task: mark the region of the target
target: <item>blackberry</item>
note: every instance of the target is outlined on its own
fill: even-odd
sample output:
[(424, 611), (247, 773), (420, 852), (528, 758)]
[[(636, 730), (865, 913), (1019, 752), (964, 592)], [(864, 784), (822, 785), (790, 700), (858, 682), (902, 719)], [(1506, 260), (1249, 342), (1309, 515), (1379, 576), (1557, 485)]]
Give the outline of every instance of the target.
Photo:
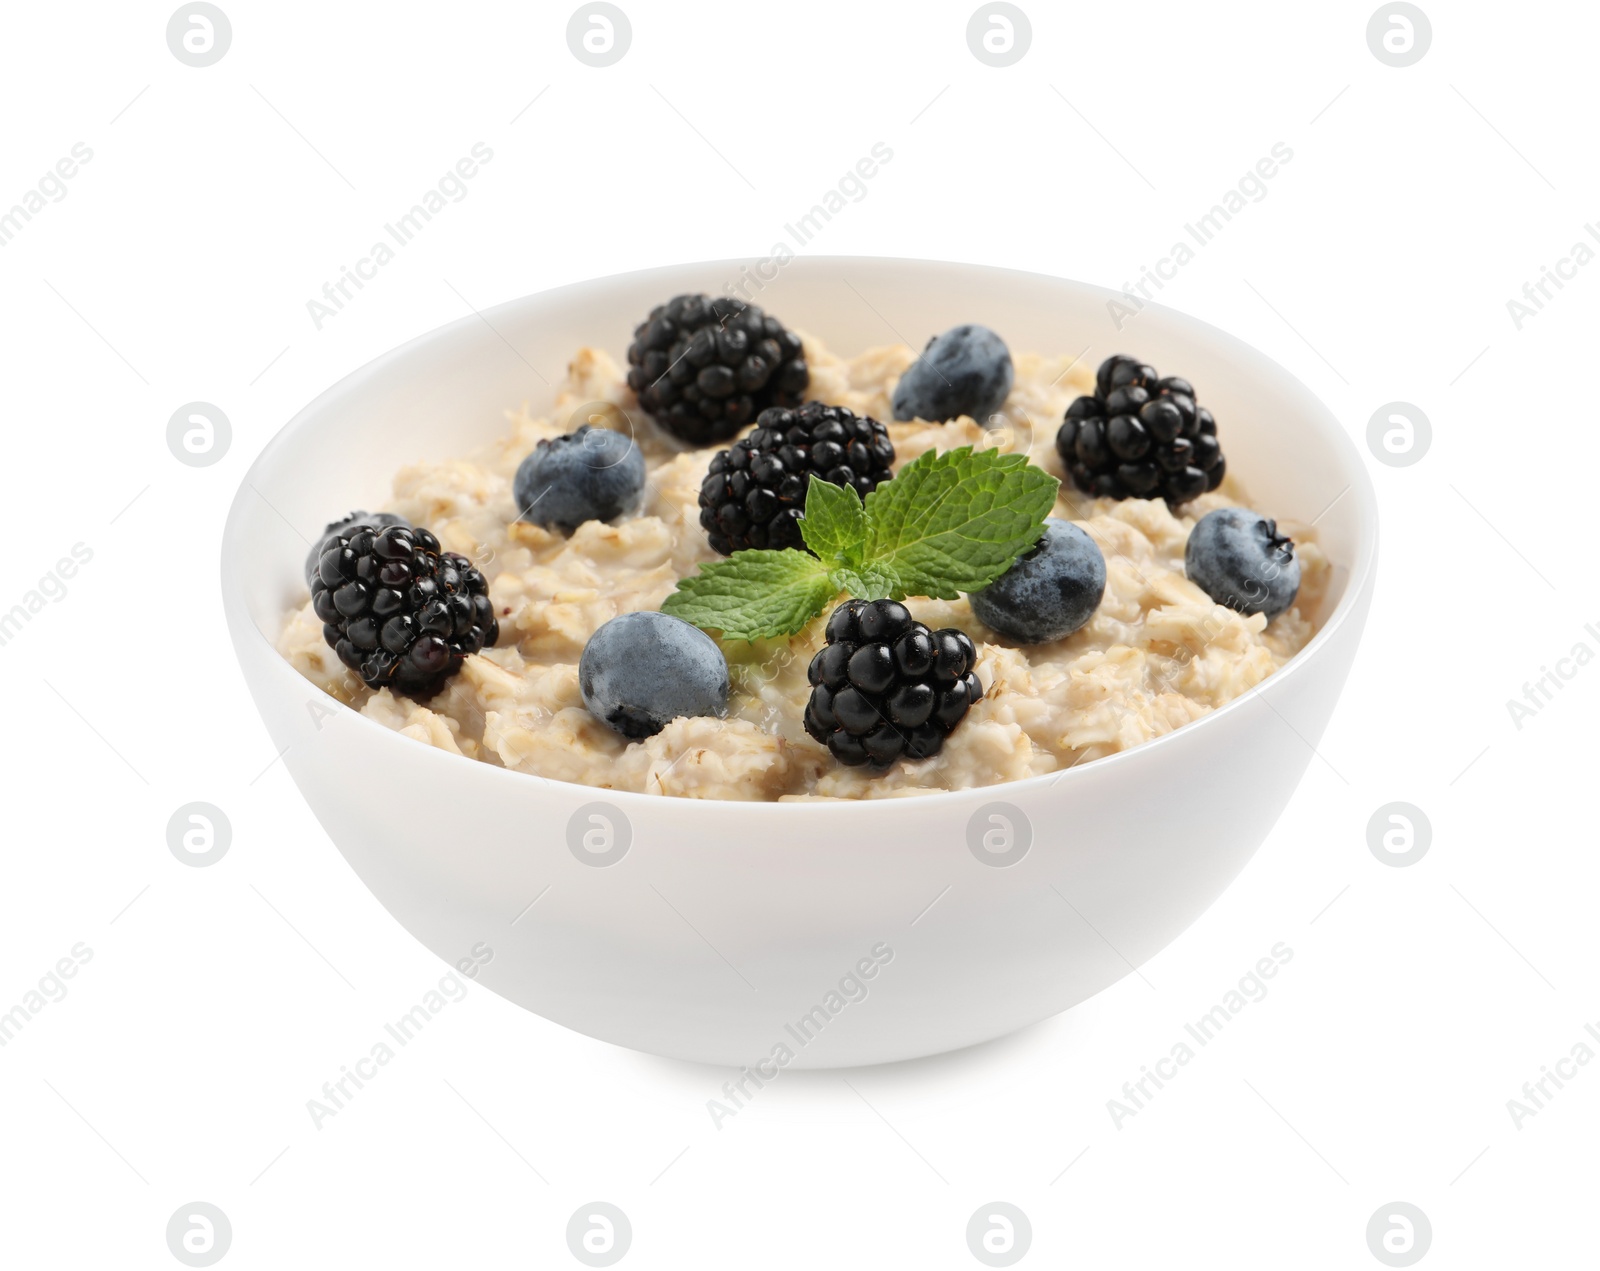
[(463, 555), (442, 551), (438, 539), (426, 529), (400, 525), (381, 528), (358, 524), (327, 538), (311, 587), (314, 610), (324, 623), (324, 637), (339, 659), (373, 689), (388, 687), (420, 701), (430, 698), (459, 670), (466, 656), (496, 643), (499, 631), (484, 575)]
[(373, 513), (358, 510), (337, 521), (328, 524), (306, 557), (304, 567), (304, 576), (308, 588), (314, 584), (321, 555), (332, 537), (339, 534), (352, 535), (357, 527), (364, 526), (378, 530), (391, 525), (410, 526), (410, 522), (397, 514), (381, 512)]
[(1094, 395), (1080, 396), (1069, 405), (1056, 439), (1056, 450), (1075, 485), (1085, 493), (1118, 499), (1162, 497), (1175, 507), (1219, 486), (1227, 470), (1211, 411), (1198, 405), (1192, 384), (1178, 377), (1159, 377), (1154, 368), (1129, 355), (1114, 355), (1099, 365)]
[(812, 476), (837, 485), (853, 487), (862, 497), (891, 477), (895, 451), (884, 424), (845, 408), (810, 401), (797, 409), (770, 408), (760, 413), (755, 430), (713, 457), (699, 494), (700, 521), (714, 550), (726, 555), (745, 548), (803, 548), (798, 523)]
[(973, 672), (977, 650), (965, 632), (951, 628), (932, 631), (914, 619), (904, 605), (892, 600), (867, 601), (850, 599), (835, 609), (826, 626), (826, 643), (809, 665), (808, 678), (813, 686), (803, 720), (808, 735), (826, 745), (836, 760), (850, 766), (869, 765), (880, 772), (899, 758), (918, 760), (933, 756), (985, 690)]
[(767, 407), (799, 405), (810, 380), (800, 337), (758, 307), (730, 298), (701, 295), (681, 295), (654, 309), (636, 329), (628, 353), (628, 382), (643, 409), (664, 429), (687, 444), (703, 446), (730, 439)]

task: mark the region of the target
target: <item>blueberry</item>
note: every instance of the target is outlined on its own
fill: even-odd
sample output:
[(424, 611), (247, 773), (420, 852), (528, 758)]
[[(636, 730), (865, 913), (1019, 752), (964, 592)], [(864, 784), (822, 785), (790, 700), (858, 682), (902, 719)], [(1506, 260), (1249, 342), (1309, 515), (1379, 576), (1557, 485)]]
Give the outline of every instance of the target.
[(726, 716), (729, 685), (728, 666), (717, 644), (702, 631), (681, 619), (656, 611), (639, 611), (619, 615), (600, 626), (587, 641), (579, 662), (579, 686), (585, 704), (592, 714), (624, 737), (638, 740), (658, 733), (670, 721), (681, 716)]
[(364, 511), (354, 511), (342, 519), (329, 524), (312, 548), (305, 561), (304, 575), (309, 588), (317, 574), (320, 558), (326, 549), (327, 541), (335, 535), (344, 534), (361, 525), (378, 529), (390, 526), (410, 527), (410, 522), (396, 514), (388, 513), (368, 513)]
[(909, 367), (896, 386), (892, 402), (894, 418), (901, 421), (915, 418), (943, 422), (965, 415), (981, 422), (1002, 408), (1013, 384), (1013, 363), (1006, 344), (994, 331), (980, 325), (962, 324), (930, 340), (921, 357)]
[(1051, 517), (1037, 546), (1017, 560), (1005, 574), (984, 589), (968, 596), (975, 615), (993, 630), (1023, 644), (1038, 644), (1059, 639), (1084, 626), (1101, 601), (1106, 583), (1106, 567), (1102, 553), (1088, 533), (1070, 522)]
[(1188, 578), (1202, 588), (1215, 602), (1246, 614), (1264, 613), (1269, 620), (1286, 610), (1295, 600), (1300, 580), (1300, 565), (1294, 553), (1292, 540), (1278, 534), (1275, 521), (1243, 508), (1221, 508), (1204, 515), (1191, 531), (1185, 551), (1185, 569)]
[(621, 433), (584, 424), (571, 434), (540, 441), (519, 466), (512, 486), (520, 520), (569, 533), (588, 520), (610, 521), (640, 508), (646, 477), (645, 460), (635, 441)]

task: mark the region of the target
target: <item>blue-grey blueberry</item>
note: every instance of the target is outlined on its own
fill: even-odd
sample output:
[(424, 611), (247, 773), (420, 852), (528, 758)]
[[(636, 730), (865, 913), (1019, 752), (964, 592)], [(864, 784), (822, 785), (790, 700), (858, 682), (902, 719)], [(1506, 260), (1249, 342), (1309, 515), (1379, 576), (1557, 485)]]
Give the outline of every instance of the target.
[(1245, 508), (1220, 508), (1204, 515), (1191, 531), (1185, 551), (1185, 573), (1216, 602), (1245, 614), (1263, 613), (1270, 620), (1286, 610), (1296, 599), (1301, 571), (1292, 540), (1278, 533), (1275, 521)]
[(1022, 644), (1037, 644), (1057, 640), (1079, 629), (1089, 620), (1103, 597), (1107, 578), (1105, 560), (1098, 546), (1087, 532), (1070, 522), (1050, 517), (1038, 545), (1017, 559), (1010, 569), (987, 587), (968, 596), (974, 615), (995, 631)]
[(1001, 408), (1012, 388), (1014, 373), (1012, 358), (1004, 341), (991, 329), (975, 324), (963, 324), (931, 339), (920, 358), (911, 365), (897, 383), (892, 400), (894, 419), (903, 421), (915, 418), (943, 422), (965, 415), (981, 423)]
[(719, 646), (706, 633), (681, 619), (656, 611), (635, 611), (618, 616), (601, 625), (587, 641), (579, 662), (579, 686), (585, 705), (594, 716), (625, 737), (637, 740), (656, 734), (671, 720), (685, 716), (726, 716), (729, 685), (728, 667)]
[(312, 584), (328, 539), (337, 534), (344, 534), (359, 525), (379, 529), (396, 525), (411, 528), (410, 522), (397, 514), (387, 513), (368, 513), (364, 511), (354, 511), (345, 517), (328, 525), (311, 550), (305, 562), (304, 573), (308, 588)]
[(616, 431), (584, 424), (570, 434), (540, 441), (519, 466), (512, 485), (520, 520), (569, 533), (588, 520), (610, 521), (639, 509), (647, 476), (643, 454), (632, 438)]

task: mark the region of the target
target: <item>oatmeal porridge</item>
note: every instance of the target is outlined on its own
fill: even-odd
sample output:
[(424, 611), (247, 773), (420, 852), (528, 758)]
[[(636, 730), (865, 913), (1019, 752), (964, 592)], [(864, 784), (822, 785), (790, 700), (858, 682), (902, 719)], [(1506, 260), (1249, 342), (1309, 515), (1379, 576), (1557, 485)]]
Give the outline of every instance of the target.
[[(1061, 638), (1023, 644), (979, 620), (970, 600), (908, 597), (906, 605), (918, 623), (970, 636), (974, 699), (931, 757), (874, 765), (841, 763), (806, 725), (816, 657), (828, 642), (828, 613), (820, 612), (793, 635), (718, 640), (726, 665), (725, 713), (679, 714), (645, 736), (630, 737), (592, 711), (579, 677), (585, 649), (600, 627), (622, 614), (659, 610), (682, 580), (727, 557), (713, 547), (699, 512), (709, 469), (728, 441), (687, 449), (653, 422), (615, 359), (597, 348), (578, 349), (547, 412), (510, 411), (504, 436), (475, 454), (401, 468), (383, 510), (436, 535), (440, 551), (467, 557), (481, 574), (498, 637), (467, 656), (430, 696), (371, 687), (330, 648), (323, 618), (309, 600), (287, 615), (277, 648), (305, 678), (371, 719), (427, 745), (538, 777), (619, 790), (687, 797), (756, 800), (892, 797), (996, 784), (1053, 772), (1131, 748), (1180, 727), (1242, 695), (1280, 668), (1308, 643), (1330, 571), (1311, 527), (1280, 521), (1277, 531), (1293, 542), (1299, 585), (1292, 604), (1271, 616), (1217, 603), (1185, 570), (1191, 532), (1205, 514), (1242, 506), (1245, 498), (1232, 477), (1184, 502), (1094, 493), (1089, 473), (1069, 474), (1057, 449), (1057, 427), (1073, 400), (1097, 392), (1095, 371), (1067, 357), (1016, 353), (1003, 408), (981, 427), (970, 417), (896, 422), (896, 388), (922, 356), (900, 344), (844, 357), (801, 335), (809, 380), (804, 397), (884, 422), (898, 473), (929, 450), (1012, 451), (1061, 481), (1051, 516), (1082, 529), (1103, 558), (1103, 593), (1085, 622)], [(583, 423), (632, 437), (643, 463), (642, 492), (616, 518), (547, 527), (519, 517), (518, 469), (540, 443), (567, 436)]]

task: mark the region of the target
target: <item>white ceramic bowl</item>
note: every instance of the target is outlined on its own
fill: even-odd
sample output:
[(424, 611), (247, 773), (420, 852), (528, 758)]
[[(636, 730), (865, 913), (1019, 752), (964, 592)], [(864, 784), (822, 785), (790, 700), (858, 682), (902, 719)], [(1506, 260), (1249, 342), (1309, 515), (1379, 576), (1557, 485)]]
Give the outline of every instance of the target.
[[(1122, 349), (1195, 380), (1220, 422), (1230, 467), (1265, 513), (1312, 520), (1336, 569), (1317, 637), (1261, 689), (1148, 745), (1062, 773), (989, 788), (852, 804), (749, 804), (647, 796), (547, 781), (442, 752), (401, 736), (334, 702), (294, 672), (272, 647), (285, 612), (303, 601), (302, 561), (321, 526), (351, 508), (380, 505), (401, 464), (458, 455), (504, 431), (504, 409), (529, 399), (536, 411), (553, 396), (528, 365), (554, 382), (576, 348), (590, 343), (621, 359), (635, 324), (654, 304), (683, 291), (723, 291), (748, 262), (715, 262), (645, 271), (559, 288), (456, 321), (383, 356), (328, 390), (287, 425), (249, 469), (230, 512), (221, 555), (226, 616), (244, 675), (283, 761), (331, 839), (386, 908), (433, 952), (453, 963), (482, 941), (495, 951), (479, 982), (546, 1018), (599, 1039), (675, 1058), (739, 1066), (790, 1052), (792, 1067), (856, 1065), (924, 1056), (991, 1039), (1069, 1008), (1116, 981), (1170, 943), (1216, 899), (1267, 835), (1306, 769), (1343, 685), (1370, 605), (1377, 538), (1375, 499), (1362, 462), (1336, 420), (1296, 379), (1255, 351), (1210, 326), (1152, 304), (1118, 334), (1099, 288), (1040, 275), (949, 263), (873, 258), (798, 258), (751, 298), (844, 353), (905, 338), (914, 344), (965, 320), (992, 325), (1015, 350), (1088, 351), (1089, 364)], [(627, 841), (619, 861), (598, 867), (594, 851)], [(1019, 861), (1000, 867), (992, 850), (1026, 843)]]

